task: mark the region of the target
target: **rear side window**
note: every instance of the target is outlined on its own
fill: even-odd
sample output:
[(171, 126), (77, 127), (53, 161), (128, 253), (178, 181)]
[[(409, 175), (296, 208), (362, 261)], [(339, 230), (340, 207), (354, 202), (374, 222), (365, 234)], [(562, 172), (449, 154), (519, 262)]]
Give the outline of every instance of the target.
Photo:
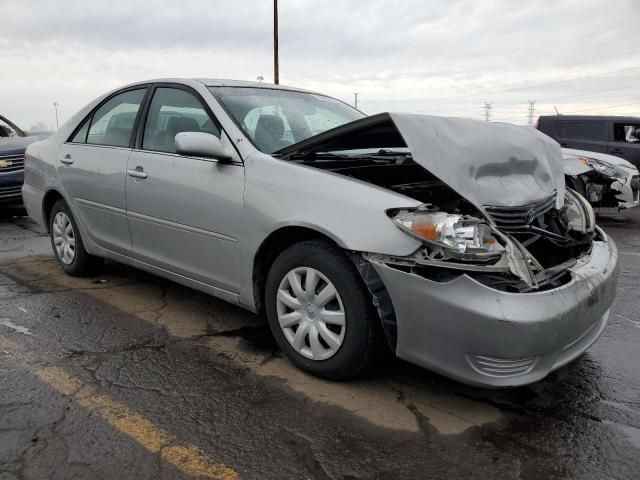
[(618, 142), (635, 143), (640, 143), (640, 123), (614, 123), (614, 141)]
[(554, 123), (554, 131), (556, 136), (560, 138), (573, 139), (598, 140), (606, 141), (605, 130), (605, 122), (595, 121), (560, 121)]
[(209, 116), (200, 102), (194, 95), (181, 89), (169, 88), (157, 88), (150, 105), (143, 136), (143, 149), (171, 153), (175, 153), (175, 136), (182, 132), (201, 132), (208, 133), (220, 138), (220, 130), (215, 121)]
[(98, 109), (93, 115), (87, 137), (86, 143), (91, 144), (125, 147), (129, 146), (136, 116), (144, 97), (147, 88), (144, 89), (132, 90), (114, 96)]

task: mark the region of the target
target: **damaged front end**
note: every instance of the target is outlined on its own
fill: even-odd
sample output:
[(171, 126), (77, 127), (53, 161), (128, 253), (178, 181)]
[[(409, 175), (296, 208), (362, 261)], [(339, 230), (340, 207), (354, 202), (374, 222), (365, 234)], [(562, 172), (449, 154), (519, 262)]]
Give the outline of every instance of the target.
[(579, 192), (595, 207), (625, 209), (640, 206), (640, 175), (636, 167), (622, 158), (600, 153), (563, 149), (563, 154), (566, 183)]
[[(386, 212), (398, 228), (422, 242), (423, 246), (410, 256), (399, 258), (376, 254), (364, 254), (368, 260), (387, 264), (432, 280), (448, 281), (465, 274), (490, 287), (509, 292), (525, 292), (555, 288), (570, 280), (568, 269), (576, 263), (578, 259), (589, 252), (595, 235), (595, 220), (592, 208), (582, 197), (572, 190), (566, 190), (563, 208), (557, 210), (555, 195), (534, 204), (521, 207), (484, 206), (489, 215), (484, 218), (480, 212), (462, 214), (461, 211), (473, 209), (470, 205), (456, 209), (456, 213), (446, 213), (433, 204), (426, 204), (413, 209), (391, 209)], [(461, 198), (460, 204), (467, 203)]]
[(565, 188), (561, 152), (558, 144), (538, 132), (507, 124), (489, 124), (470, 120), (387, 113), (369, 117), (321, 134), (277, 152), (283, 159), (294, 161), (366, 182), (422, 202), (418, 207), (386, 210), (386, 214), (398, 228), (423, 244), (410, 256), (397, 257), (376, 253), (364, 253), (365, 259), (375, 263), (382, 263), (429, 279), (446, 282), (464, 274), (493, 289), (521, 293), (556, 288), (570, 280), (569, 268), (590, 251), (596, 237), (594, 212), (588, 202), (576, 192)]

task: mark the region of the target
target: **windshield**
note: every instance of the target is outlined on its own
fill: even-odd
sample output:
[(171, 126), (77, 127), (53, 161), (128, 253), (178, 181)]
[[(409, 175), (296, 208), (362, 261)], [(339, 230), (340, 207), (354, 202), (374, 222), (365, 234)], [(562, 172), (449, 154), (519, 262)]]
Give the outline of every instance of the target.
[(336, 99), (316, 94), (264, 88), (240, 87), (210, 87), (211, 91), (227, 110), (238, 125), (253, 142), (258, 149), (266, 153), (272, 153), (325, 131), (364, 117), (363, 113)]

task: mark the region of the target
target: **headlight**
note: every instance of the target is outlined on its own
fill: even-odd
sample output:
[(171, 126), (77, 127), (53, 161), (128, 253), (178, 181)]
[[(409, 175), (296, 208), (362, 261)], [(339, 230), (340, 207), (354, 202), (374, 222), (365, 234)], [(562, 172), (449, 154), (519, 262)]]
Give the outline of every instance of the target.
[(571, 229), (583, 233), (593, 232), (595, 228), (595, 215), (593, 209), (586, 199), (573, 190), (567, 188), (565, 191), (565, 200), (564, 204), (565, 208), (564, 216), (568, 226)]
[(490, 226), (478, 218), (441, 212), (403, 211), (392, 217), (395, 224), (402, 230), (419, 240), (434, 246), (439, 246), (450, 251), (454, 251), (459, 254), (474, 254), (482, 256), (492, 255), (502, 252), (504, 248), (493, 235)]
[(600, 173), (606, 176), (613, 176), (616, 174), (617, 170), (615, 166), (603, 161), (588, 157), (583, 156), (579, 156), (578, 159), (586, 165), (588, 165)]

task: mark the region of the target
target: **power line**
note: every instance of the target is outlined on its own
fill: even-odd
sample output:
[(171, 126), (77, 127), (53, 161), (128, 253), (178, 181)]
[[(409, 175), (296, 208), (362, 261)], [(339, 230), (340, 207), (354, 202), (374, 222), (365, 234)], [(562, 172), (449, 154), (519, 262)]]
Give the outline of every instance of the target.
[(597, 110), (608, 109), (618, 108), (627, 106), (640, 105), (639, 101), (633, 103), (624, 104), (618, 105), (611, 105), (605, 106), (586, 109), (576, 110), (577, 111), (565, 112), (569, 114), (574, 113)]
[[(639, 85), (631, 85), (627, 86), (611, 89), (603, 90), (592, 92), (587, 92), (571, 95), (556, 97), (544, 98), (537, 101), (540, 103), (544, 102), (577, 97), (594, 95), (603, 93), (607, 93), (626, 89), (631, 88), (637, 87)], [(505, 104), (499, 104), (495, 106), (499, 107), (525, 105), (528, 103), (526, 102), (521, 102), (517, 103)]]
[(508, 89), (489, 92), (485, 92), (445, 97), (435, 97), (419, 99), (394, 100), (392, 99), (375, 99), (367, 100), (367, 102), (408, 102), (442, 100), (460, 98), (467, 98), (477, 96), (485, 96), (524, 90), (561, 84), (592, 78), (610, 75), (628, 71), (640, 69), (640, 65), (594, 74), (586, 75), (565, 80), (543, 83), (520, 87), (516, 87)]
[[(537, 103), (542, 104), (546, 102), (564, 99), (595, 95), (604, 93), (615, 92), (631, 88), (637, 88), (639, 85), (631, 85), (610, 89), (588, 92), (584, 92), (572, 95), (556, 97), (550, 97), (537, 100)], [(474, 107), (469, 105), (465, 106), (447, 107), (443, 105), (430, 105), (429, 110), (436, 112), (440, 111), (447, 114), (451, 112), (462, 112), (471, 110)], [(528, 102), (517, 102), (519, 103), (501, 104), (495, 104), (491, 106), (494, 108), (514, 107), (521, 105), (528, 105)], [(399, 100), (403, 102), (408, 100)], [(364, 100), (365, 104), (368, 100)]]

